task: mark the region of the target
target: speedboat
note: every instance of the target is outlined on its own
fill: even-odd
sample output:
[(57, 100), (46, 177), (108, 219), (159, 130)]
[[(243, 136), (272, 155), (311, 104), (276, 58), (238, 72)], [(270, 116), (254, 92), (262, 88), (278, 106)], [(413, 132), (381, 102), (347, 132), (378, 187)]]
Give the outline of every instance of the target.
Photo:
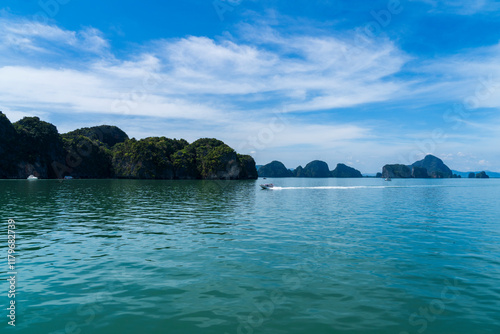
[(64, 179), (67, 180), (71, 180), (74, 178), (71, 176), (65, 176)]
[(388, 177), (384, 180), (387, 181), (391, 181), (393, 180), (389, 177)]
[(272, 184), (261, 184), (260, 187), (261, 185), (262, 189), (271, 189), (275, 186)]
[(38, 177), (34, 176), (35, 175), (31, 175), (26, 179), (31, 180), (38, 180)]

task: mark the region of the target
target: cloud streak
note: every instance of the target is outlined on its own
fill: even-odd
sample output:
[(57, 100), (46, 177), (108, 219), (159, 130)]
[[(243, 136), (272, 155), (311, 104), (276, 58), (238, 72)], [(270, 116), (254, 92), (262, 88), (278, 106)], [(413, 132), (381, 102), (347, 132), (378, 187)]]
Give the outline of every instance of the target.
[(108, 42), (103, 38), (102, 34), (99, 30), (92, 28), (86, 28), (80, 31), (71, 31), (60, 28), (56, 26), (28, 20), (17, 20), (0, 18), (0, 31), (2, 31), (1, 42), (0, 46), (2, 50), (10, 50), (16, 52), (24, 52), (43, 53), (55, 55), (60, 55), (63, 47), (83, 52), (88, 52), (98, 54), (105, 52), (109, 47)]

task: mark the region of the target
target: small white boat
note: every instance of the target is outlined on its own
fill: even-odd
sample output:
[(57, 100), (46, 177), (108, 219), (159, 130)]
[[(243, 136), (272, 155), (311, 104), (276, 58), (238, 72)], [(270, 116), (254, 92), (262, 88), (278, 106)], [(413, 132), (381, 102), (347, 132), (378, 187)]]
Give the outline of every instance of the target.
[(271, 189), (275, 186), (272, 184), (261, 184), (260, 187), (261, 185), (262, 189)]
[(393, 180), (389, 177), (388, 177), (384, 180), (387, 181), (391, 181)]
[(67, 180), (71, 180), (74, 178), (71, 176), (65, 176), (64, 179)]
[(34, 176), (35, 175), (31, 175), (26, 179), (31, 180), (38, 180), (38, 177)]

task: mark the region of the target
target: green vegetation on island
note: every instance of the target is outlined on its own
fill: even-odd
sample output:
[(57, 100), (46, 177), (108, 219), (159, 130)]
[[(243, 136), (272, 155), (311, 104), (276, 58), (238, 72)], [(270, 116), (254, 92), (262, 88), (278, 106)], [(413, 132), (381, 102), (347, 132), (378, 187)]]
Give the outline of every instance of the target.
[(129, 138), (127, 134), (115, 126), (104, 125), (88, 128), (83, 128), (60, 135), (54, 125), (40, 120), (38, 117), (26, 117), (13, 124), (0, 111), (0, 178), (26, 178), (32, 174), (41, 178), (63, 178), (68, 175), (77, 178), (123, 178), (146, 179), (254, 179), (258, 177), (254, 159), (250, 156), (237, 154), (233, 149), (220, 140), (206, 138), (198, 140), (190, 144), (184, 139), (171, 139), (163, 137), (151, 137), (139, 140)]
[(88, 128), (82, 128), (63, 134), (63, 138), (72, 138), (81, 136), (86, 137), (93, 141), (97, 141), (103, 144), (108, 148), (110, 148), (119, 143), (124, 142), (129, 139), (128, 135), (122, 130), (115, 126), (102, 125)]

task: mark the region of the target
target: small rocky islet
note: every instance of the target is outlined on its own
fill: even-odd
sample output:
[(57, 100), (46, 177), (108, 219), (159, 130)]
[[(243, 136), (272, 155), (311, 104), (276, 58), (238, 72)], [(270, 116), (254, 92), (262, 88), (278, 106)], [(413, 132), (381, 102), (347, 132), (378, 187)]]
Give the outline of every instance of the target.
[(341, 163), (338, 164), (334, 170), (329, 170), (329, 166), (325, 161), (315, 160), (306, 165), (305, 167), (299, 166), (292, 170), (287, 169), (283, 163), (279, 161), (273, 161), (270, 163), (263, 166), (258, 166), (258, 173), (259, 177), (297, 177), (320, 178), (327, 178), (331, 177), (340, 178), (359, 178), (363, 177), (360, 171)]

